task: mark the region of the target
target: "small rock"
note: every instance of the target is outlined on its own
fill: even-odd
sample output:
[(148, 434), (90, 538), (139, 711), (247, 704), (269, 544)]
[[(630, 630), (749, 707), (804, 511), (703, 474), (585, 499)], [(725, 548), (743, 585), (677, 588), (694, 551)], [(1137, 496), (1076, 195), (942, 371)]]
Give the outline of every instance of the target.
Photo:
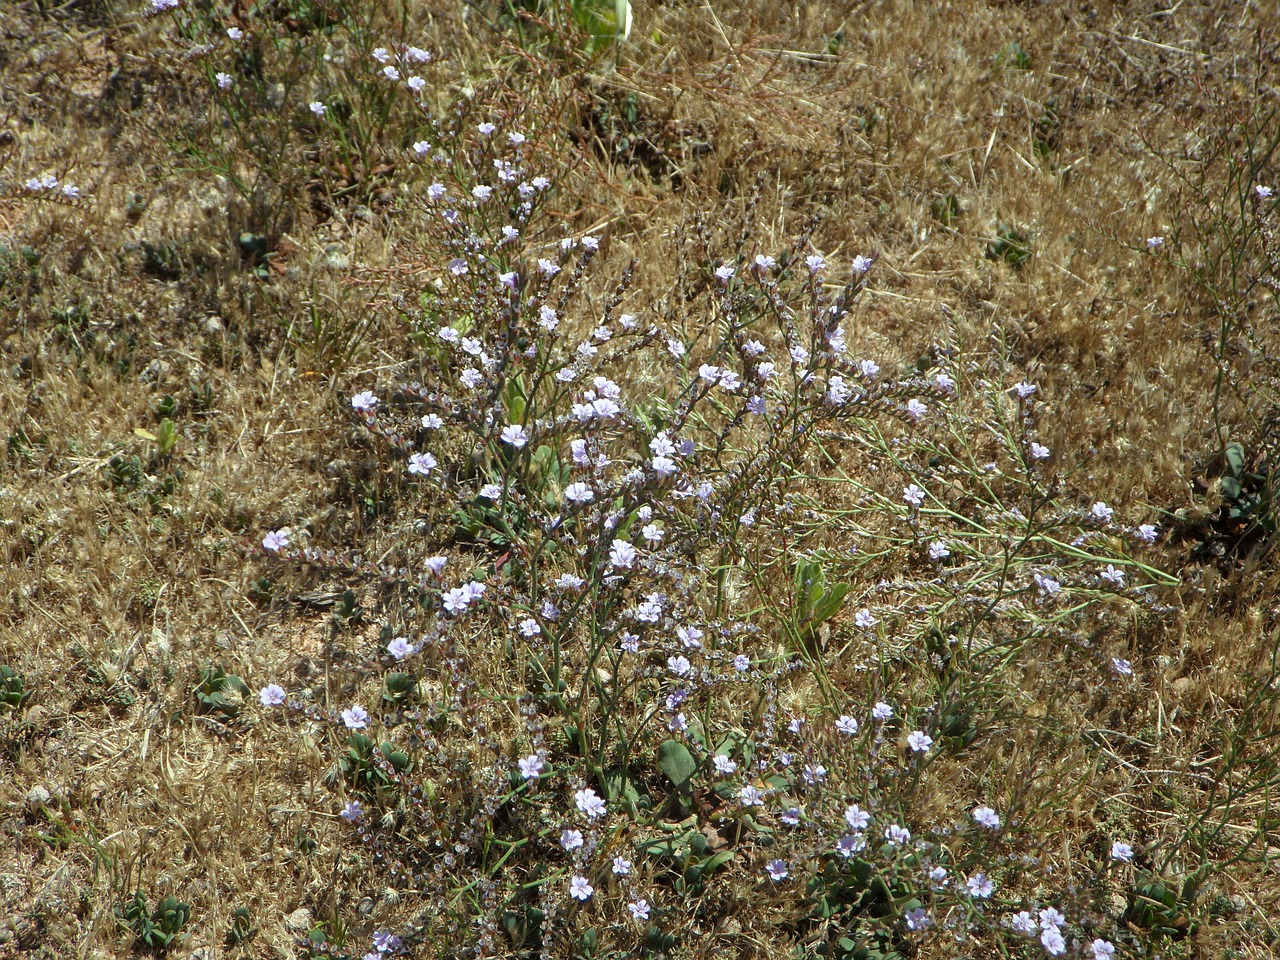
[(40, 785), (32, 787), (28, 793), (26, 798), (28, 806), (31, 810), (35, 811), (49, 804), (52, 800), (52, 795), (48, 789)]
[(307, 933), (313, 926), (313, 920), (311, 912), (306, 907), (301, 907), (284, 917), (284, 926), (289, 932), (303, 934)]

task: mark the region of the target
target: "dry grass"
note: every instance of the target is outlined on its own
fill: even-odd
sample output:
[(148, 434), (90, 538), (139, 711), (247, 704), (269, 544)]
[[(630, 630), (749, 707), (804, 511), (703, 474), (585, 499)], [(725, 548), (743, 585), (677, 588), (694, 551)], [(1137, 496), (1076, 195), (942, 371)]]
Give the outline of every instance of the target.
[[(541, 40), (521, 50), (495, 4), (407, 3), (411, 41), (446, 55), (430, 77), (438, 109), (473, 89), (468, 123), (494, 116), (543, 133), (538, 162), (557, 177), (545, 247), (566, 233), (601, 233), (603, 264), (583, 296), (600, 307), (630, 259), (638, 264), (624, 303), (693, 338), (706, 302), (684, 296), (706, 251), (778, 254), (800, 232), (833, 263), (872, 253), (877, 269), (845, 327), (851, 346), (890, 369), (951, 336), (996, 379), (1015, 373), (1039, 385), (1038, 439), (1052, 449), (1065, 507), (1106, 501), (1126, 524), (1158, 523), (1165, 538), (1140, 558), (1166, 575), (1147, 603), (1099, 601), (1075, 622), (1026, 630), (1014, 662), (963, 689), (983, 706), (973, 749), (940, 759), (911, 808), (921, 831), (983, 801), (1032, 826), (1040, 865), (1023, 877), (1008, 863), (997, 878), (1010, 897), (1124, 906), (1125, 883), (1104, 871), (1111, 840), (1125, 838), (1178, 881), (1204, 867), (1193, 937), (1121, 949), (1187, 957), (1272, 956), (1280, 913), (1280, 819), (1275, 810), (1277, 569), (1267, 536), (1222, 518), (1221, 451), (1236, 440), (1262, 474), (1274, 439), (1276, 302), (1256, 281), (1231, 301), (1212, 212), (1230, 200), (1240, 131), (1277, 99), (1274, 27), (1261, 4), (1186, 1), (1158, 11), (1149, 4), (857, 3), (638, 5), (631, 43), (586, 67)], [(451, 547), (448, 522), (424, 509), (425, 539), (394, 460), (349, 414), (351, 393), (424, 375), (400, 308), (443, 271), (443, 253), (411, 198), (426, 182), (408, 172), (408, 112), (397, 106), (372, 160), (397, 163), (384, 186), (340, 200), (341, 183), (373, 176), (326, 155), (296, 166), (315, 131), (272, 127), (288, 180), (244, 198), (186, 145), (237, 141), (217, 124), (210, 81), (165, 38), (170, 16), (144, 17), (139, 2), (11, 3), (0, 22), (0, 433), (0, 657), (33, 693), (20, 710), (0, 706), (1, 956), (122, 956), (133, 946), (114, 913), (136, 889), (189, 902), (192, 916), (171, 956), (303, 956), (298, 940), (319, 921), (350, 925), (353, 951), (373, 929), (400, 929), (423, 910), (412, 888), (399, 890), (337, 815), (350, 792), (331, 771), (343, 739), (316, 715), (283, 722), (251, 700), (231, 723), (198, 712), (192, 689), (210, 660), (258, 688), (273, 681), (317, 691), (316, 707), (336, 708), (377, 687), (379, 630), (421, 629), (390, 587), (319, 566), (273, 561), (256, 548), (267, 529), (307, 528), (314, 543), (409, 567)], [(825, 683), (859, 703), (881, 695), (919, 702), (937, 681), (915, 642), (933, 625), (916, 607), (931, 575), (906, 547), (901, 523), (854, 516), (864, 495), (823, 478), (897, 483), (878, 454), (833, 440), (796, 467), (790, 490), (844, 519), (759, 550), (760, 581), (741, 602), (785, 604), (795, 551), (867, 536), (891, 552), (836, 568), (853, 590), (823, 641)], [(680, 956), (781, 956), (799, 942), (802, 887), (762, 888), (759, 856), (672, 920)], [(498, 632), (458, 641), (481, 690), (521, 694)], [(526, 745), (514, 702), (476, 712), (512, 757)], [(910, 945), (916, 956), (996, 956), (991, 939), (957, 945), (942, 934)], [(1019, 269), (985, 254), (1007, 227), (1025, 231), (1031, 255)], [(21, 183), (50, 172), (82, 189), (77, 201), (36, 198)], [(350, 585), (367, 609), (363, 626), (332, 627), (333, 598)], [(180, 437), (170, 459), (136, 430), (156, 431), (168, 396)], [(231, 913), (246, 906), (260, 932), (243, 946), (225, 945)], [(851, 622), (861, 606), (895, 610), (872, 643)], [(257, 277), (237, 241), (258, 233), (275, 254)], [(1242, 242), (1241, 276), (1265, 274), (1258, 233)], [(812, 679), (781, 689), (784, 712), (813, 701)], [(1116, 684), (1098, 667), (1115, 655), (1133, 661), (1134, 678)], [(1265, 157), (1250, 182), (1280, 184), (1280, 157)], [(997, 551), (974, 557), (974, 580), (1000, 564)], [(251, 155), (230, 153), (232, 168), (253, 177)]]

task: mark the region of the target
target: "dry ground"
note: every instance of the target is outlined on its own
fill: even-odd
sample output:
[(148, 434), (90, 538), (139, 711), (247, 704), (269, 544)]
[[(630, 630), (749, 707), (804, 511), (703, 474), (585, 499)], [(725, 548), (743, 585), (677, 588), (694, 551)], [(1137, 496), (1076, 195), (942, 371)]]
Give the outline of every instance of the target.
[[(358, 870), (324, 778), (328, 757), (248, 710), (231, 729), (197, 713), (191, 691), (201, 666), (212, 658), (256, 688), (273, 679), (323, 672), (333, 581), (316, 572), (271, 570), (252, 548), (268, 528), (308, 525), (318, 543), (391, 550), (394, 531), (376, 527), (349, 472), (381, 468), (353, 437), (342, 399), (397, 370), (407, 344), (392, 298), (440, 269), (415, 249), (415, 224), (392, 203), (323, 217), (297, 196), (273, 238), (279, 257), (256, 278), (235, 243), (253, 224), (213, 171), (174, 154), (184, 130), (200, 130), (208, 95), (174, 58), (157, 55), (162, 27), (125, 1), (26, 2), (0, 15), (0, 433), (0, 662), (21, 673), (33, 695), (21, 712), (0, 710), (0, 956), (118, 956), (130, 949), (111, 912), (135, 889), (176, 894), (194, 906), (189, 940), (173, 953), (220, 955), (230, 912), (248, 905), (262, 930), (243, 956), (292, 956), (307, 919), (360, 913)], [(668, 297), (678, 246), (698, 221), (736, 223), (750, 195), (753, 248), (769, 251), (820, 214), (813, 245), (835, 260), (871, 252), (879, 267), (850, 337), (879, 357), (913, 359), (947, 321), (971, 338), (998, 340), (1051, 404), (1041, 428), (1081, 505), (1103, 499), (1131, 522), (1158, 522), (1167, 534), (1155, 561), (1181, 581), (1159, 623), (1117, 623), (1110, 639), (1128, 650), (1138, 677), (1119, 709), (1090, 708), (1111, 737), (1072, 746), (1062, 769), (1084, 777), (1062, 843), (1062, 857), (1116, 824), (1140, 824), (1144, 843), (1179, 832), (1197, 805), (1225, 821), (1210, 895), (1244, 898), (1173, 949), (1195, 956), (1268, 956), (1264, 918), (1280, 916), (1280, 842), (1270, 784), (1226, 812), (1185, 786), (1242, 741), (1260, 749), (1276, 708), (1241, 703), (1245, 679), (1268, 669), (1277, 631), (1276, 566), (1264, 542), (1221, 520), (1214, 464), (1229, 439), (1260, 456), (1271, 440), (1270, 378), (1278, 316), (1258, 287), (1230, 307), (1238, 323), (1224, 339), (1222, 312), (1195, 274), (1213, 275), (1224, 240), (1207, 227), (1232, 187), (1225, 158), (1243, 155), (1237, 132), (1277, 98), (1277, 34), (1266, 3), (1180, 2), (743, 3), (637, 5), (633, 41), (584, 80), (531, 73), (528, 82), (568, 117), (557, 160), (570, 170), (554, 203), (572, 229), (604, 231), (613, 268), (637, 257), (636, 299)], [(482, 23), (485, 10), (441, 1), (413, 6), (423, 44), (448, 53), (458, 83), (486, 83), (517, 54)], [(83, 191), (75, 203), (33, 199), (20, 184), (50, 171)], [(1013, 228), (1029, 238), (1030, 256), (1020, 268), (986, 254), (1000, 232)], [(181, 434), (171, 462), (157, 462), (152, 440), (168, 396)], [(1235, 836), (1261, 825), (1262, 835), (1239, 863), (1230, 864)], [(1280, 187), (1280, 162), (1261, 159), (1253, 179)], [(494, 87), (494, 102), (524, 103), (516, 80)], [(278, 577), (272, 601), (258, 591), (267, 572)], [(1151, 254), (1144, 238), (1177, 235)]]

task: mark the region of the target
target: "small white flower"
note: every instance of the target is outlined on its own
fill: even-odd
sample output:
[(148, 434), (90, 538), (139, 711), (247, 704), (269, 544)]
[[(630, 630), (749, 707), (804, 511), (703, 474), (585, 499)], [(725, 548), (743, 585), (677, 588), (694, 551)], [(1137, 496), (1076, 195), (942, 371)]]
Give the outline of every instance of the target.
[(851, 270), (854, 275), (861, 275), (866, 273), (870, 268), (873, 262), (872, 258), (860, 255), (854, 257), (851, 263)]
[(950, 556), (951, 552), (946, 543), (942, 541), (935, 541), (930, 544), (928, 552), (930, 559), (936, 561), (943, 559)]
[(1024, 399), (1028, 398), (1038, 391), (1038, 386), (1029, 382), (1023, 381), (1015, 385), (1013, 389), (1017, 394), (1019, 398)]
[(594, 499), (594, 493), (586, 483), (577, 481), (570, 484), (565, 488), (564, 494), (565, 500), (576, 504), (587, 503)]
[(855, 803), (847, 807), (844, 813), (844, 817), (851, 830), (858, 832), (866, 830), (870, 822), (870, 816), (868, 812), (861, 809), (859, 805)]
[(382, 71), (383, 75), (389, 80), (394, 81), (398, 81), (401, 76), (400, 71), (393, 65), (386, 65)]
[(737, 769), (737, 763), (729, 757), (717, 754), (713, 760), (713, 764), (717, 772), (722, 775), (728, 775), (734, 773)]
[(1255, 194), (1259, 200), (1263, 200), (1268, 199), (1273, 196), (1273, 190), (1271, 187), (1263, 185), (1257, 185), (1255, 188)]
[(282, 687), (274, 683), (270, 683), (259, 691), (259, 697), (260, 703), (264, 706), (275, 706), (284, 705), (286, 698), (286, 692)]
[(816, 274), (825, 269), (826, 264), (824, 258), (819, 255), (816, 254), (806, 257), (805, 262), (812, 274)]
[(869, 629), (875, 626), (878, 621), (869, 609), (860, 609), (854, 616), (854, 625), (861, 629)]
[(359, 704), (354, 704), (353, 706), (341, 712), (341, 717), (345, 726), (351, 730), (359, 730), (367, 727), (369, 719), (369, 713)]
[(1106, 523), (1110, 521), (1115, 511), (1102, 501), (1098, 501), (1093, 504), (1089, 511), (1089, 516), (1100, 523)]
[(675, 676), (682, 678), (688, 676), (692, 669), (690, 662), (685, 656), (673, 656), (668, 658), (667, 665), (670, 672)]
[(1147, 238), (1145, 242), (1148, 249), (1154, 250), (1163, 244), (1165, 239), (1163, 236), (1153, 236)]
[(913, 398), (908, 401), (906, 405), (906, 409), (908, 414), (913, 420), (918, 421), (926, 415), (928, 410), (927, 405), (917, 399)]
[(324, 117), (327, 112), (327, 107), (322, 101), (314, 101), (309, 104), (309, 109), (317, 118)]
[(894, 845), (901, 846), (910, 842), (911, 838), (911, 833), (908, 828), (895, 824), (890, 824), (884, 828), (884, 836), (887, 841)]
[(1154, 543), (1158, 538), (1158, 530), (1153, 524), (1143, 524), (1138, 527), (1135, 535), (1137, 539), (1145, 543)]
[(739, 802), (743, 807), (762, 806), (764, 797), (762, 792), (751, 784), (747, 784), (740, 789), (739, 794)]
[(1108, 941), (1099, 938), (1093, 940), (1089, 946), (1093, 954), (1093, 960), (1109, 960), (1115, 953), (1115, 946)]
[(578, 875), (571, 880), (569, 890), (570, 896), (582, 902), (590, 899), (595, 890), (585, 877)]
[(847, 715), (843, 715), (836, 721), (836, 728), (839, 732), (848, 736), (852, 736), (857, 734), (859, 728), (858, 721), (852, 717)]
[(872, 711), (873, 718), (879, 721), (884, 721), (892, 717), (894, 713), (892, 706), (884, 702), (878, 702), (874, 707)]
[(503, 428), (501, 435), (501, 440), (506, 443), (518, 449), (523, 447), (529, 441), (529, 436), (524, 427), (518, 424), (510, 424)]
[(379, 401), (378, 397), (370, 391), (364, 391), (353, 396), (350, 401), (352, 408), (357, 412), (365, 414), (370, 414), (377, 408)]
[(1112, 564), (1108, 564), (1107, 566), (1099, 575), (1102, 580), (1115, 587), (1120, 588), (1124, 587), (1126, 576), (1124, 572), (1118, 569)]
[(1040, 940), (1046, 951), (1051, 956), (1061, 956), (1066, 950), (1066, 941), (1059, 929), (1055, 925), (1044, 928)]
[(561, 845), (565, 850), (570, 851), (582, 848), (585, 841), (580, 830), (567, 828), (562, 831), (560, 841)]
[(633, 918), (638, 921), (647, 921), (650, 917), (651, 908), (648, 901), (643, 898), (628, 904), (628, 908)]
[(1029, 444), (1029, 454), (1032, 460), (1040, 460), (1047, 459), (1050, 455), (1050, 449), (1034, 441)]
[(1130, 862), (1134, 854), (1134, 850), (1130, 844), (1120, 841), (1115, 841), (1112, 846), (1111, 851), (1111, 857), (1116, 860), (1124, 862)]
[(632, 868), (632, 862), (620, 855), (614, 857), (611, 862), (612, 871), (614, 875), (623, 876), (630, 875)]
[(224, 91), (229, 89), (233, 83), (233, 78), (228, 74), (224, 72), (218, 72), (215, 76), (215, 81), (219, 89)]
[(918, 507), (924, 502), (925, 492), (915, 484), (912, 484), (903, 489), (903, 498), (906, 503), (914, 507)]

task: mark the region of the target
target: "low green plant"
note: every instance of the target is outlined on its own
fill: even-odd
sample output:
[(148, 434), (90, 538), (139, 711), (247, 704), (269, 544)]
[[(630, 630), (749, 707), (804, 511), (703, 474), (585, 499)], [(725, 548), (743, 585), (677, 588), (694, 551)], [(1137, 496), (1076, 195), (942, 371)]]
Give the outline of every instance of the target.
[(1027, 231), (1014, 226), (1001, 226), (994, 240), (989, 243), (986, 253), (988, 259), (1003, 261), (1015, 270), (1023, 266), (1031, 254), (1031, 238)]
[(24, 677), (10, 666), (6, 665), (0, 665), (0, 706), (16, 712), (22, 708), (31, 695), (31, 691), (25, 688)]
[(238, 676), (227, 674), (220, 665), (208, 664), (201, 671), (198, 683), (194, 691), (198, 711), (203, 714), (215, 714), (217, 719), (228, 721), (235, 718), (241, 709), (243, 699), (249, 695), (249, 688)]
[(157, 905), (154, 911), (148, 912), (146, 895), (138, 890), (130, 900), (115, 910), (117, 922), (134, 933), (136, 948), (164, 954), (176, 941), (184, 938), (180, 931), (190, 918), (191, 906), (171, 895), (164, 897)]

